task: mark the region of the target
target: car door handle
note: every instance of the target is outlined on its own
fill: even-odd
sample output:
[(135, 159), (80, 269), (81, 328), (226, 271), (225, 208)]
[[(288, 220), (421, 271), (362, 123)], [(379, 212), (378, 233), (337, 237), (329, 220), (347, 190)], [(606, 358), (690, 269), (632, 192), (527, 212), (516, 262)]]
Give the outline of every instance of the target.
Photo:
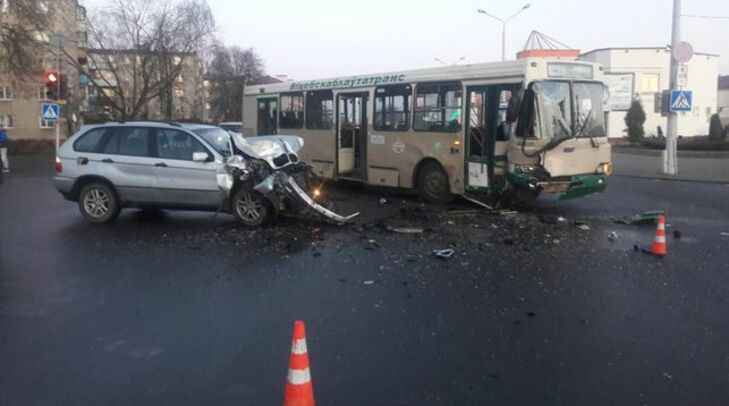
[(88, 158), (84, 157), (78, 157), (77, 160), (77, 164), (80, 165), (87, 165), (89, 161)]
[(157, 163), (153, 166), (157, 167), (161, 167), (165, 168), (169, 166), (166, 163), (162, 162), (158, 163)]
[(113, 159), (107, 158), (100, 161), (103, 163), (114, 163)]

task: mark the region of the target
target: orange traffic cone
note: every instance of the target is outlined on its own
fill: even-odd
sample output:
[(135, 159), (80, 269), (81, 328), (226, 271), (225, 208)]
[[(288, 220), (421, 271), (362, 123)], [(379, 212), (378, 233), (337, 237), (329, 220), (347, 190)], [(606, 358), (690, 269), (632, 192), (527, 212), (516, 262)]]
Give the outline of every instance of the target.
[(315, 404), (313, 393), (313, 387), (311, 379), (305, 334), (305, 326), (303, 321), (295, 321), (294, 328), (291, 352), (285, 394), (284, 406), (314, 406)]
[(666, 233), (665, 228), (665, 216), (659, 216), (655, 239), (652, 245), (651, 250), (651, 254), (662, 257), (667, 255)]

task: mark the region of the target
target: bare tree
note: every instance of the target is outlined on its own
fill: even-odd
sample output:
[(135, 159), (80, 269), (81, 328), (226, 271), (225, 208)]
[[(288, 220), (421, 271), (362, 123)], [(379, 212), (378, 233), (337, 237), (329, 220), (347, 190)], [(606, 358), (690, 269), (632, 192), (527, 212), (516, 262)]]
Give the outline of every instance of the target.
[(42, 8), (40, 3), (36, 0), (14, 0), (6, 3), (0, 2), (0, 70), (18, 77), (36, 74), (41, 70), (38, 60), (38, 45), (43, 42), (39, 35), (38, 27), (48, 27), (49, 15)]
[(153, 99), (158, 98), (168, 119), (172, 116), (171, 95), (175, 82), (181, 80), (181, 74), (190, 60), (207, 46), (216, 27), (210, 8), (205, 0), (108, 0), (102, 6), (90, 12), (88, 20), (88, 60), (84, 61), (69, 53), (65, 55), (66, 61), (91, 79), (90, 83), (103, 103), (111, 109), (114, 115), (123, 120), (142, 117)]
[(265, 75), (263, 62), (253, 48), (245, 49), (236, 46), (226, 47), (218, 43), (213, 49), (211, 59), (207, 67), (207, 73), (206, 78), (211, 82), (210, 93), (210, 101), (213, 119), (219, 121), (241, 121), (242, 100), (244, 84), (249, 84), (256, 81)]

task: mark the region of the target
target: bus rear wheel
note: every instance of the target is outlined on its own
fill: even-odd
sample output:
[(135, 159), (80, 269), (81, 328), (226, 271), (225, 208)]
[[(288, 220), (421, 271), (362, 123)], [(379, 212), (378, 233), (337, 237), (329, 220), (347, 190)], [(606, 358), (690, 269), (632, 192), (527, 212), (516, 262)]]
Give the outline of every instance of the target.
[(418, 190), (421, 197), (426, 201), (430, 203), (442, 204), (452, 202), (453, 196), (450, 192), (449, 180), (447, 175), (440, 165), (435, 162), (426, 162), (420, 169), (418, 173)]

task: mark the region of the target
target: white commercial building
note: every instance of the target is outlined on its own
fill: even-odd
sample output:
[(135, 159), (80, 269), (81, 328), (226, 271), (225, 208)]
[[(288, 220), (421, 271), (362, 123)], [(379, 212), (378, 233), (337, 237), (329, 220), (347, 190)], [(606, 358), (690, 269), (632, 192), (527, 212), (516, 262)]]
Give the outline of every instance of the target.
[[(666, 134), (667, 118), (660, 113), (660, 98), (656, 96), (669, 88), (670, 78), (670, 64), (671, 54), (670, 49), (664, 48), (610, 48), (594, 50), (581, 55), (580, 60), (601, 63), (605, 68), (611, 88), (610, 111), (607, 115), (608, 131), (609, 137), (623, 137), (627, 135), (624, 119), (631, 102), (635, 97), (640, 100), (645, 111), (647, 119), (644, 128), (647, 136), (657, 134), (659, 125)], [(693, 111), (679, 113), (678, 128), (679, 136), (687, 136), (708, 135), (710, 116), (718, 111), (718, 100), (717, 79), (719, 75), (719, 55), (696, 53), (682, 71), (682, 89), (693, 91)]]
[(718, 105), (720, 109), (724, 108), (729, 110), (729, 76), (720, 76), (718, 86)]

